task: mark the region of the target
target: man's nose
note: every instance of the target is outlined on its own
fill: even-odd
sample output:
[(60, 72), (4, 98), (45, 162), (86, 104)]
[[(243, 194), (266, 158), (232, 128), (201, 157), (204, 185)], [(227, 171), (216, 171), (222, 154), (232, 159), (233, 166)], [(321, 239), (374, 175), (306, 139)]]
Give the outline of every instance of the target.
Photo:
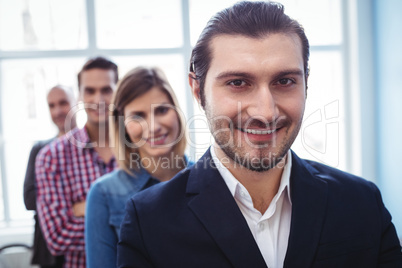
[(275, 100), (275, 96), (272, 93), (268, 85), (263, 85), (265, 86), (260, 86), (250, 98), (248, 102), (248, 106), (247, 110), (248, 116), (255, 118), (267, 123), (275, 121), (278, 115), (278, 108)]
[(105, 99), (102, 93), (101, 92), (97, 92), (96, 94), (95, 92), (94, 99), (94, 103), (101, 104), (99, 103), (104, 103), (105, 101)]
[(54, 107), (54, 111), (57, 116), (59, 116), (63, 114), (63, 109), (58, 105)]

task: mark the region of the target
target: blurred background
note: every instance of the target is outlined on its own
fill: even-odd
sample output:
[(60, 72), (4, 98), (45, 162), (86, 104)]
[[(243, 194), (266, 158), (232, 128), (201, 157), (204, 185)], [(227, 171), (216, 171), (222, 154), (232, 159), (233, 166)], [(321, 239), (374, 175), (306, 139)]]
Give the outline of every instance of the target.
[[(200, 157), (212, 141), (203, 113), (193, 99), (187, 83), (188, 63), (192, 47), (209, 18), (218, 11), (236, 2), (228, 0), (49, 0), (0, 0), (0, 246), (12, 242), (22, 242), (31, 244), (33, 229), (32, 211), (26, 211), (23, 202), (23, 183), (30, 150), (34, 142), (55, 136), (57, 131), (51, 122), (46, 102), (46, 93), (53, 85), (60, 84), (72, 87), (78, 98), (76, 75), (88, 57), (100, 55), (109, 57), (118, 64), (121, 77), (130, 69), (139, 65), (159, 66), (165, 71), (178, 96), (190, 133), (189, 155), (195, 160)], [(303, 25), (311, 44), (310, 73), (306, 111), (301, 132), (292, 148), (299, 156), (321, 162), (363, 177), (376, 183), (382, 191), (384, 201), (393, 216), (398, 233), (402, 236), (402, 178), (397, 155), (402, 148), (402, 139), (398, 133), (402, 133), (402, 30), (402, 0), (279, 0), (285, 7), (285, 12)], [(86, 118), (79, 103), (78, 124), (84, 126)]]

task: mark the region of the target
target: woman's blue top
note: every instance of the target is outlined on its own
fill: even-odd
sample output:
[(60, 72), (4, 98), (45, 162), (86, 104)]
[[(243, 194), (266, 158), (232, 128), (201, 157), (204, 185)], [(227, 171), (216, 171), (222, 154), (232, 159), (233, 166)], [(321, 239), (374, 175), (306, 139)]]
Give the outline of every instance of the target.
[[(151, 176), (144, 168), (137, 171), (132, 171), (135, 175), (135, 177), (120, 169), (116, 170), (101, 177), (92, 184), (87, 197), (85, 221), (85, 238), (86, 260), (88, 268), (95, 267), (112, 268), (116, 268), (117, 246), (121, 224), (125, 215), (125, 207), (126, 203), (132, 195), (155, 184), (160, 182)], [(187, 166), (191, 166), (194, 163), (187, 161)]]

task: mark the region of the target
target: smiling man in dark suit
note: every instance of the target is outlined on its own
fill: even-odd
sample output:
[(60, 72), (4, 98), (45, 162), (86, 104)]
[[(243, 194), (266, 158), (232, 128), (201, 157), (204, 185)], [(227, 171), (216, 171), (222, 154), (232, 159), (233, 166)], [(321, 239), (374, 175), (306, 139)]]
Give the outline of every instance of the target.
[(308, 76), (309, 43), (302, 26), (284, 14), (282, 5), (266, 2), (241, 2), (218, 13), (209, 21), (192, 52), (189, 82), (195, 97), (205, 111), (215, 143), (193, 167), (182, 172), (169, 182), (149, 189), (133, 197), (127, 204), (127, 213), (121, 229), (121, 238), (118, 248), (118, 267), (124, 267), (313, 267), (402, 267), (401, 249), (390, 215), (384, 206), (378, 189), (373, 183), (321, 164), (300, 159), (290, 148), (301, 127), (305, 105)]

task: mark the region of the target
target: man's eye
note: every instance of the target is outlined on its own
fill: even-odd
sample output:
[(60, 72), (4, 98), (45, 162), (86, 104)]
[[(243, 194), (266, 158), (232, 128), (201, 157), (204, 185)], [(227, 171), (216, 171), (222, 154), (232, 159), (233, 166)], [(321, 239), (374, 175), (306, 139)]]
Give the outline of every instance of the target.
[(102, 89), (102, 94), (112, 94), (113, 93), (113, 89), (111, 87), (107, 87)]
[(228, 84), (236, 87), (240, 87), (245, 85), (246, 83), (242, 80), (233, 80), (228, 83)]
[(90, 95), (94, 94), (95, 91), (92, 89), (85, 89), (85, 94), (90, 94)]
[(294, 81), (288, 78), (283, 78), (278, 80), (278, 84), (283, 85), (288, 85), (294, 83)]
[(61, 106), (66, 106), (70, 104), (66, 101), (62, 101), (58, 104)]

